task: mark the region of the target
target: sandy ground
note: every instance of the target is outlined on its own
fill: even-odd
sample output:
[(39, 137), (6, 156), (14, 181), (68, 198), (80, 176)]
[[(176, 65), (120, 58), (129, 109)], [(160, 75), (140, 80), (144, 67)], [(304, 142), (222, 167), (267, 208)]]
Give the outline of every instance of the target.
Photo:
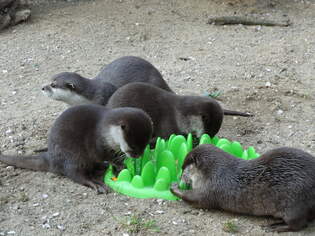
[[(286, 145), (300, 148), (315, 154), (315, 26), (315, 1), (285, 0), (278, 1), (248, 0), (201, 0), (197, 1), (179, 0), (166, 1), (152, 0), (125, 0), (59, 1), (37, 0), (33, 6), (32, 19), (28, 22), (8, 29), (0, 34), (0, 150), (7, 154), (29, 153), (46, 145), (47, 131), (56, 117), (65, 109), (66, 105), (48, 99), (41, 94), (41, 86), (48, 82), (52, 75), (64, 71), (75, 71), (92, 78), (102, 66), (121, 56), (136, 55), (148, 59), (159, 69), (171, 87), (179, 94), (202, 94), (206, 91), (220, 90), (224, 93), (219, 97), (224, 107), (237, 110), (254, 112), (256, 116), (250, 119), (226, 117), (219, 136), (239, 141), (245, 146), (253, 145), (261, 153), (272, 148)], [(239, 235), (270, 235), (259, 226), (272, 222), (271, 218), (243, 216), (217, 211), (203, 211), (194, 209), (179, 201), (144, 200), (131, 198), (118, 194), (96, 195), (94, 191), (52, 174), (35, 172), (17, 169), (0, 164), (0, 235), (130, 235), (134, 234), (201, 235), (230, 235), (236, 226)], [(215, 26), (206, 24), (208, 16), (241, 15), (249, 14), (280, 21), (290, 19), (293, 25), (287, 28), (275, 27)], [(315, 235), (315, 223), (299, 233), (290, 233), (281, 235)], [(190, 58), (185, 61), (179, 57)]]

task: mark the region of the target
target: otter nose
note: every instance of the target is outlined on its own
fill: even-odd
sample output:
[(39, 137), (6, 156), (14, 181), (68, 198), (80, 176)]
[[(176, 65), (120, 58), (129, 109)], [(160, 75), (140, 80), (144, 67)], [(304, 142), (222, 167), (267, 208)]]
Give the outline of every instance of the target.
[(45, 89), (45, 85), (43, 88), (42, 86), (42, 91), (46, 90)]

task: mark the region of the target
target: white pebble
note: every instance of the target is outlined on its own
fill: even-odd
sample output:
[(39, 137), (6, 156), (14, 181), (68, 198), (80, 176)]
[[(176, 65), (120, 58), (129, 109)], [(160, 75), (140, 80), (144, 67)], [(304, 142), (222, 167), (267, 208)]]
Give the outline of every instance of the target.
[(266, 82), (265, 86), (268, 88), (271, 87), (271, 83), (269, 82), (270, 81)]
[(66, 228), (62, 225), (57, 225), (57, 228), (62, 231), (66, 230), (64, 229)]
[(46, 194), (42, 194), (42, 198), (44, 199), (48, 198), (48, 195)]
[(178, 223), (174, 221), (171, 222), (175, 225), (178, 225)]
[(16, 233), (15, 231), (9, 231), (8, 230), (7, 235), (12, 235)]
[(161, 214), (165, 213), (164, 212), (163, 210), (157, 210), (156, 213)]
[(35, 203), (34, 202), (33, 207), (35, 207), (39, 206), (39, 203)]
[(10, 171), (15, 169), (14, 168), (13, 166), (12, 166), (7, 166), (6, 169)]
[(11, 131), (13, 130), (9, 129), (4, 132), (7, 134), (11, 134), (13, 132)]
[(9, 72), (6, 70), (2, 70), (3, 74), (5, 74)]
[(123, 236), (129, 236), (129, 234), (127, 233), (123, 233)]
[(279, 115), (283, 114), (284, 111), (280, 109), (277, 111), (278, 116)]
[(52, 227), (47, 223), (43, 224), (42, 227), (46, 229), (50, 229)]
[(56, 217), (57, 217), (61, 214), (58, 212), (55, 213), (51, 216)]

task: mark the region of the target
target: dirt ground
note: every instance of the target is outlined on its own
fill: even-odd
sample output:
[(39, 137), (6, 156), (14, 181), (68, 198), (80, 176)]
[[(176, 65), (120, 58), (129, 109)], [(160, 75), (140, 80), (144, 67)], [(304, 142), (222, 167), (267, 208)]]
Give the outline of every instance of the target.
[[(8, 29), (0, 34), (0, 151), (9, 154), (30, 154), (35, 149), (45, 147), (48, 128), (56, 118), (67, 106), (61, 103), (50, 100), (41, 94), (41, 86), (47, 83), (52, 75), (64, 71), (76, 71), (87, 77), (94, 77), (101, 67), (121, 56), (130, 55), (140, 56), (152, 62), (161, 72), (171, 87), (179, 94), (197, 94), (217, 90), (221, 91), (220, 100), (225, 108), (254, 112), (255, 118), (240, 118), (226, 117), (218, 136), (239, 141), (245, 146), (253, 145), (260, 153), (272, 148), (287, 145), (315, 153), (315, 0), (285, 0), (272, 1), (256, 0), (169, 0), (77, 0), (59, 1), (38, 0), (33, 3), (31, 21)], [(147, 234), (186, 235), (273, 235), (262, 230), (261, 225), (273, 222), (270, 218), (245, 216), (217, 211), (204, 211), (194, 209), (180, 201), (171, 201), (131, 198), (119, 194), (97, 195), (94, 191), (52, 174), (17, 169), (0, 164), (0, 235), (120, 235)], [(205, 24), (209, 16), (238, 15), (252, 15), (279, 21), (290, 20), (293, 24), (289, 27), (231, 26), (217, 26)], [(315, 223), (299, 233), (285, 233), (281, 235), (315, 235)]]

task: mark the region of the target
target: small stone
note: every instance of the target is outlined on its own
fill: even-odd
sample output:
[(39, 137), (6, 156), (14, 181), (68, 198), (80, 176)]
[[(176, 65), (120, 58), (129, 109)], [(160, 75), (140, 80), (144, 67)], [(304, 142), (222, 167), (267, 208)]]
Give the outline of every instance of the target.
[(129, 211), (123, 214), (127, 216), (132, 214), (131, 213), (130, 211)]
[(171, 222), (175, 225), (177, 225), (179, 224), (175, 221), (173, 221)]
[(55, 213), (51, 216), (56, 217), (57, 217), (61, 214), (58, 212)]
[(7, 134), (11, 134), (13, 131), (10, 129), (9, 129), (4, 132)]
[(14, 167), (12, 166), (7, 166), (6, 169), (10, 171), (14, 170)]
[(280, 109), (277, 111), (278, 116), (279, 115), (283, 114), (284, 111)]
[(123, 236), (129, 236), (129, 234), (127, 233), (123, 233)]
[(271, 83), (270, 82), (266, 82), (265, 86), (268, 88), (270, 88), (271, 87)]
[(39, 206), (39, 203), (35, 203), (34, 202), (33, 207), (35, 207)]
[(62, 225), (57, 225), (57, 228), (62, 231), (66, 230), (64, 229), (66, 228)]
[(46, 229), (50, 229), (51, 228), (50, 224), (46, 223), (41, 226)]
[(8, 230), (7, 235), (13, 235), (17, 232), (13, 231), (9, 231)]
[(42, 194), (42, 198), (44, 199), (48, 198), (48, 195), (46, 194)]
[(5, 74), (9, 72), (6, 70), (2, 70), (3, 74)]
[(12, 95), (14, 95), (18, 92), (14, 90), (13, 92), (12, 90)]
[(164, 214), (164, 211), (162, 210), (157, 210), (156, 213), (160, 214)]

